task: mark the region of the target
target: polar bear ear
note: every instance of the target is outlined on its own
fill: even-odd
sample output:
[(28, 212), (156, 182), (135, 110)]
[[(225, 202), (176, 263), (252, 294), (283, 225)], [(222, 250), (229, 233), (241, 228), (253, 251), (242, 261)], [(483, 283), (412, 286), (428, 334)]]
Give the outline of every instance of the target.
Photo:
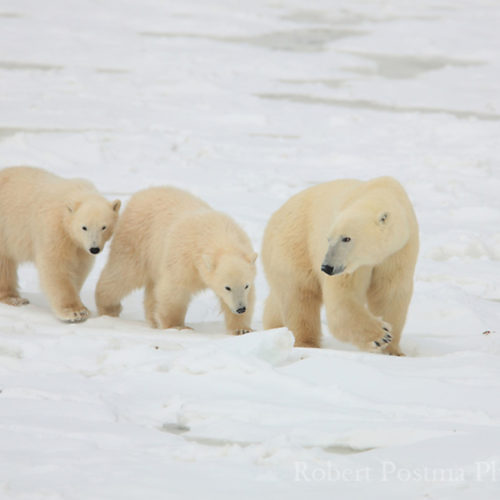
[(248, 254), (246, 256), (247, 261), (251, 264), (255, 263), (256, 259), (257, 259), (258, 255), (256, 252), (252, 252), (254, 253)]
[(67, 211), (72, 214), (73, 213), (76, 211), (79, 205), (80, 204), (74, 201), (69, 201), (68, 203), (67, 201), (66, 207)]
[(121, 206), (121, 201), (117, 199), (118, 200), (114, 200), (111, 204), (112, 208), (114, 212), (118, 212)]
[(207, 254), (202, 254), (202, 256), (201, 257), (203, 266), (209, 271), (212, 271), (214, 267), (214, 261), (211, 255)]

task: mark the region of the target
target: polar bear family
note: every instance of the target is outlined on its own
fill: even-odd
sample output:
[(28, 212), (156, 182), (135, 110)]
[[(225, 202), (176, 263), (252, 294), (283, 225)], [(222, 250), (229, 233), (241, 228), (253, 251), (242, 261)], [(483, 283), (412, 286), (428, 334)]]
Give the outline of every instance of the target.
[[(228, 331), (238, 335), (250, 331), (255, 298), (256, 254), (247, 235), (232, 218), (213, 209), (203, 201), (179, 189), (164, 187), (146, 189), (134, 194), (119, 219), (120, 200), (109, 202), (88, 182), (78, 179), (63, 179), (43, 170), (26, 167), (12, 167), (0, 171), (0, 302), (12, 305), (28, 304), (18, 293), (17, 265), (25, 261), (33, 261), (38, 269), (41, 285), (56, 316), (63, 321), (73, 322), (84, 321), (90, 314), (78, 296), (95, 257), (114, 233), (109, 256), (96, 288), (96, 304), (100, 314), (118, 316), (121, 310), (120, 301), (135, 288), (144, 288), (145, 316), (150, 325), (157, 328), (185, 328), (184, 320), (191, 297), (200, 290), (211, 289), (219, 299)], [(413, 289), (413, 277), (418, 251), (418, 225), (412, 205), (401, 185), (394, 178), (382, 177), (370, 181), (340, 180), (314, 186), (295, 195), (271, 216), (263, 237), (262, 261), (270, 289), (264, 311), (264, 329), (287, 326), (294, 334), (297, 346), (319, 347), (321, 335), (320, 309), (324, 304), (329, 330), (338, 339), (352, 343), (362, 350), (401, 355), (399, 343)]]

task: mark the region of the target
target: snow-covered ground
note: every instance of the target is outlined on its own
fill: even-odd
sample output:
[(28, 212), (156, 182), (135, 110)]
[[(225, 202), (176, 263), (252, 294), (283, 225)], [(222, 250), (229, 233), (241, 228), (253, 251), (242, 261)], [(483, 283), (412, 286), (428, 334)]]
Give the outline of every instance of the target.
[[(312, 184), (343, 177), (395, 176), (404, 184), (413, 200), (421, 226), (421, 246), (414, 297), (402, 343), (405, 359), (362, 353), (325, 335), (323, 349), (295, 349), (288, 330), (259, 331), (267, 287), (261, 268), (257, 280), (256, 332), (240, 337), (227, 337), (215, 298), (208, 292), (194, 299), (186, 320), (195, 332), (154, 331), (145, 324), (139, 291), (125, 300), (122, 318), (94, 317), (79, 325), (60, 324), (49, 311), (32, 264), (20, 268), (20, 284), (31, 305), (19, 309), (0, 304), (0, 499), (92, 500), (228, 498), (451, 499), (500, 499), (500, 139), (500, 3), (486, 0), (307, 0), (100, 0), (1, 0), (0, 5), (0, 166), (27, 164), (45, 167), (62, 176), (87, 176), (108, 196), (126, 200), (133, 191), (153, 185), (170, 184), (188, 189), (240, 221), (259, 250), (264, 226), (271, 213), (294, 193)], [(84, 302), (94, 311), (93, 291), (107, 254), (99, 256), (83, 291)]]

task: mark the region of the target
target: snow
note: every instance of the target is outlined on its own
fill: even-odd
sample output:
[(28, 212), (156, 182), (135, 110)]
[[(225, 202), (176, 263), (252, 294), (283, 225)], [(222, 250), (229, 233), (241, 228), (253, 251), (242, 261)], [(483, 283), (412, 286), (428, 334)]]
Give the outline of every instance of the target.
[(393, 175), (403, 183), (413, 201), (421, 227), (421, 246), (413, 299), (402, 343), (405, 359), (364, 353), (331, 338), (324, 324), (323, 349), (294, 349), (292, 333), (285, 329), (262, 332), (261, 314), (268, 287), (259, 264), (254, 332), (240, 337), (227, 336), (214, 295), (204, 292), (193, 301), (186, 321), (195, 331), (151, 330), (144, 321), (140, 291), (126, 298), (121, 318), (96, 317), (93, 290), (108, 253), (99, 256), (81, 295), (95, 315), (84, 324), (68, 325), (55, 320), (40, 289), (34, 265), (20, 268), (20, 286), (31, 304), (20, 309), (0, 304), (0, 496), (1, 500), (235, 498), (274, 498), (499, 499), (500, 492), (500, 112), (499, 87), (500, 5), (490, 0), (395, 1), (255, 0), (251, 2), (184, 0), (51, 0), (3, 0), (0, 9), (0, 166), (27, 164), (45, 167), (62, 176), (87, 176), (110, 198), (126, 200), (135, 190), (164, 183), (185, 188), (231, 215), (245, 228), (258, 250), (268, 216), (291, 195), (311, 185), (336, 178)]

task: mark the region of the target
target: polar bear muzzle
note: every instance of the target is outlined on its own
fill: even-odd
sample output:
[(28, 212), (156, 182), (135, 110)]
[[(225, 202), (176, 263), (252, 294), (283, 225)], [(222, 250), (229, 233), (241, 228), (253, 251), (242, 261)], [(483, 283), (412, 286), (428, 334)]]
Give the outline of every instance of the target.
[(342, 273), (345, 269), (345, 266), (338, 266), (334, 267), (328, 264), (327, 264), (322, 263), (321, 270), (325, 273), (330, 276)]
[(324, 258), (323, 262), (321, 266), (321, 271), (325, 273), (330, 276), (336, 275), (342, 273), (346, 268), (345, 261), (348, 251), (343, 241), (342, 241), (329, 246)]

